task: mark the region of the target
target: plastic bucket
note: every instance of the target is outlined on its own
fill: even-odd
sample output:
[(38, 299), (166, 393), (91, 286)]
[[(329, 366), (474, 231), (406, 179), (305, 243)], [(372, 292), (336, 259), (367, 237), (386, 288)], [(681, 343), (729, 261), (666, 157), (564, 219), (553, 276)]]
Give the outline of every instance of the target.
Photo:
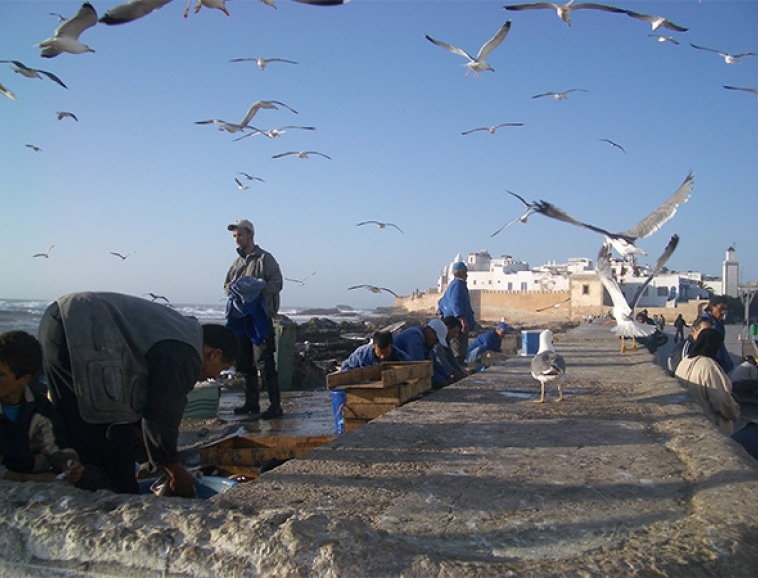
[(536, 355), (539, 350), (539, 336), (542, 330), (525, 330), (521, 331), (522, 341), (522, 348), (521, 355), (525, 356), (532, 355), (530, 356)]
[(341, 435), (345, 433), (345, 423), (343, 411), (346, 401), (346, 391), (343, 389), (334, 389), (330, 390), (332, 405), (332, 409), (334, 420), (336, 434)]

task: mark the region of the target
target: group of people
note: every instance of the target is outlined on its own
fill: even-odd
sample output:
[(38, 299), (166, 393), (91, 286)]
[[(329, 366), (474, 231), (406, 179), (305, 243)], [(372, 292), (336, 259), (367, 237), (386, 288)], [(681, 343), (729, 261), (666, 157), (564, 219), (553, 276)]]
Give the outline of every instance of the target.
[[(262, 419), (279, 419), (283, 414), (274, 354), (275, 344), (273, 321), (278, 311), (283, 278), (278, 264), (272, 255), (254, 243), (254, 225), (245, 218), (227, 226), (237, 245), (238, 255), (227, 272), (224, 287), (228, 295), (225, 324), (202, 324), (170, 307), (137, 297), (110, 292), (80, 292), (59, 297), (47, 308), (40, 322), (38, 339), (22, 330), (0, 334), (0, 479), (43, 482), (64, 481), (86, 490), (108, 489), (122, 493), (138, 493), (135, 464), (145, 463), (156, 475), (164, 475), (171, 496), (195, 497), (195, 481), (178, 456), (179, 427), (187, 402), (187, 395), (199, 380), (214, 379), (233, 366), (245, 376), (246, 402), (234, 411)], [(261, 414), (259, 402), (261, 381), (269, 396), (269, 407)]]
[(511, 331), (505, 322), (501, 322), (492, 330), (481, 334), (469, 344), (469, 335), (477, 327), (466, 281), (468, 272), (466, 264), (459, 261), (452, 265), (453, 278), (438, 302), (438, 317), (432, 318), (423, 326), (412, 326), (393, 336), (390, 332), (380, 331), (373, 334), (371, 342), (357, 348), (341, 365), (341, 372), (391, 361), (420, 361), (431, 360), (433, 365), (432, 387), (436, 390), (451, 384), (469, 375), (469, 367), (477, 367), (486, 351), (502, 352), (502, 338)]

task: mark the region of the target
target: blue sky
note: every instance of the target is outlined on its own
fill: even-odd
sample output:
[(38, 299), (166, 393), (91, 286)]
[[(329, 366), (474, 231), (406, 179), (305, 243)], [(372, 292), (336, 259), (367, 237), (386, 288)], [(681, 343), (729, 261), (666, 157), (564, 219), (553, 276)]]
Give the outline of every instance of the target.
[[(696, 174), (692, 197), (658, 233), (640, 242), (653, 262), (674, 232), (682, 239), (669, 267), (719, 275), (726, 249), (734, 243), (742, 268), (741, 283), (758, 279), (758, 258), (755, 254), (758, 104), (753, 94), (724, 90), (721, 85), (758, 87), (758, 55), (728, 67), (718, 55), (690, 48), (689, 42), (733, 53), (758, 51), (758, 0), (618, 1), (611, 5), (664, 16), (689, 29), (686, 33), (663, 31), (681, 41), (679, 46), (651, 39), (651, 25), (624, 15), (588, 10), (574, 12), (570, 29), (551, 10), (505, 11), (502, 1), (355, 0), (341, 7), (317, 7), (277, 0), (277, 10), (255, 0), (228, 0), (229, 17), (207, 7), (182, 19), (185, 2), (176, 0), (145, 18), (120, 26), (96, 25), (80, 37), (97, 52), (43, 59), (34, 44), (52, 35), (58, 21), (49, 12), (74, 15), (80, 1), (2, 0), (0, 4), (0, 56), (57, 74), (69, 87), (68, 91), (48, 80), (26, 79), (0, 64), (0, 83), (15, 93), (17, 101), (0, 96), (0, 193), (3, 205), (1, 297), (51, 299), (70, 291), (93, 290), (164, 294), (176, 303), (219, 303), (224, 275), (236, 254), (226, 224), (245, 217), (256, 223), (256, 242), (276, 256), (286, 277), (300, 279), (316, 271), (304, 286), (285, 282), (283, 306), (389, 306), (392, 296), (347, 288), (357, 284), (376, 284), (404, 294), (434, 286), (441, 269), (457, 255), (487, 249), (493, 257), (506, 254), (533, 264), (596, 256), (602, 237), (537, 215), (490, 238), (503, 223), (521, 214), (521, 206), (505, 189), (529, 199), (547, 199), (577, 218), (615, 231), (629, 228), (674, 192), (691, 169)], [(315, 131), (289, 131), (274, 140), (258, 136), (234, 142), (236, 136), (193, 122), (214, 117), (237, 123), (254, 101), (280, 100), (300, 112), (261, 110), (251, 124), (267, 129), (290, 125), (315, 126)], [(495, 71), (465, 78), (464, 59), (426, 41), (426, 34), (474, 53), (510, 18), (511, 33), (488, 59)], [(299, 64), (272, 63), (261, 73), (254, 63), (230, 63), (230, 59), (256, 56), (286, 58)], [(315, 149), (333, 158), (271, 158), (275, 153)], [(265, 179), (240, 192), (233, 181), (241, 170)], [(525, 126), (461, 135), (462, 130), (517, 121)], [(357, 225), (366, 219), (394, 222), (405, 232)], [(534, 94), (583, 88), (560, 103)], [(93, 1), (99, 15), (119, 2)], [(60, 110), (74, 112), (80, 121), (55, 119)], [(626, 154), (598, 140), (604, 137), (624, 146)], [(31, 257), (54, 244), (49, 260)], [(124, 262), (109, 252), (134, 253)], [(37, 154), (24, 144), (42, 147)]]

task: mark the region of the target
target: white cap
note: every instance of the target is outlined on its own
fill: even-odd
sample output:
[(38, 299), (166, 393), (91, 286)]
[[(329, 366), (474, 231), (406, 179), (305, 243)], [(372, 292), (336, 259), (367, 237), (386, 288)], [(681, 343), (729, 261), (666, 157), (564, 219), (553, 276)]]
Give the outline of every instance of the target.
[(447, 329), (443, 321), (438, 318), (435, 318), (430, 320), (427, 324), (427, 326), (432, 328), (435, 332), (438, 338), (439, 343), (446, 347), (448, 346), (446, 338), (447, 333)]
[(243, 228), (249, 230), (254, 235), (254, 226), (249, 220), (245, 219), (241, 219), (236, 222), (228, 225), (227, 230), (232, 231), (239, 228)]

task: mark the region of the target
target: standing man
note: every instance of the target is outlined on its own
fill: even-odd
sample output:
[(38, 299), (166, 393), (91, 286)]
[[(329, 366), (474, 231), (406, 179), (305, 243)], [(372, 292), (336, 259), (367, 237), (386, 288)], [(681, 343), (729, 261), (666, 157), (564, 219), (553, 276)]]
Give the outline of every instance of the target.
[(466, 264), (460, 261), (453, 264), (452, 268), (453, 274), (453, 279), (448, 285), (442, 297), (438, 302), (438, 314), (443, 318), (449, 316), (457, 317), (461, 322), (461, 329), (457, 338), (450, 343), (450, 347), (458, 363), (463, 365), (467, 354), (469, 334), (471, 330), (475, 329), (474, 313), (470, 301), (469, 293), (466, 282), (468, 270)]
[(265, 302), (269, 318), (267, 334), (258, 348), (258, 359), (256, 364), (253, 342), (246, 336), (240, 337), (240, 356), (236, 369), (245, 375), (245, 404), (234, 409), (236, 414), (249, 414), (256, 415), (260, 413), (259, 397), (260, 391), (258, 369), (260, 369), (263, 386), (268, 392), (269, 408), (258, 416), (262, 419), (280, 418), (283, 414), (278, 377), (275, 362), (275, 338), (273, 324), (273, 319), (278, 313), (280, 302), (280, 293), (283, 287), (283, 277), (279, 265), (272, 254), (259, 247), (254, 241), (254, 225), (248, 220), (242, 219), (226, 227), (232, 234), (237, 246), (238, 256), (232, 264), (225, 278), (225, 292), (229, 293), (230, 285), (246, 277), (250, 277), (265, 281), (260, 293)]
[(183, 316), (174, 309), (137, 297), (115, 293), (86, 292), (70, 294), (59, 298), (48, 307), (40, 322), (39, 336), (43, 355), (43, 367), (48, 381), (50, 399), (59, 412), (70, 441), (83, 463), (96, 465), (109, 480), (114, 490), (120, 493), (138, 493), (135, 466), (143, 442), (151, 464), (162, 469), (169, 478), (169, 488), (174, 496), (195, 497), (195, 481), (180, 461), (177, 449), (179, 427), (187, 402), (186, 397), (198, 380), (214, 378), (235, 363), (239, 344), (232, 331), (220, 325), (200, 325), (196, 319)]
[(709, 304), (705, 308), (701, 316), (712, 320), (713, 328), (722, 336), (722, 342), (717, 355), (716, 360), (727, 375), (734, 368), (734, 364), (723, 342), (725, 338), (726, 334), (724, 323), (728, 309), (728, 301), (725, 295), (712, 295), (709, 300)]

